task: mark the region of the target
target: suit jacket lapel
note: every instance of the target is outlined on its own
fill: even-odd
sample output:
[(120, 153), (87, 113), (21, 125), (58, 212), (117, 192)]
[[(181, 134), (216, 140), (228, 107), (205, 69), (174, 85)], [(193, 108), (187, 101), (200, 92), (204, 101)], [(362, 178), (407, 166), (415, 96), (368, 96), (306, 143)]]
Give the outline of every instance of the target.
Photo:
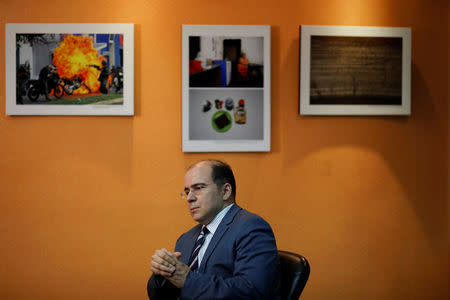
[(194, 251), (194, 246), (199, 235), (201, 230), (202, 226), (201, 224), (198, 224), (193, 231), (193, 232), (190, 236), (186, 237), (186, 241), (185, 245), (180, 251), (182, 254), (181, 258), (180, 258), (182, 262), (186, 264), (188, 263), (193, 251)]
[(199, 272), (204, 272), (205, 267), (210, 256), (216, 247), (218, 243), (226, 232), (227, 231), (235, 216), (241, 209), (237, 204), (234, 204), (222, 220), (215, 232), (202, 259), (201, 266), (200, 264)]

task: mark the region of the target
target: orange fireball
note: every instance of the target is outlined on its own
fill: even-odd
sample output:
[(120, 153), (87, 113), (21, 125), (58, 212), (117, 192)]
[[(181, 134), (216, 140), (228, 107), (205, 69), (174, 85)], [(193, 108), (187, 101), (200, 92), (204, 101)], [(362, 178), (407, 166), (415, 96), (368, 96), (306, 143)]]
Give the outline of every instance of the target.
[(87, 94), (91, 92), (98, 92), (100, 85), (98, 78), (101, 72), (97, 69), (88, 65), (94, 65), (101, 66), (102, 64), (103, 56), (98, 56), (98, 51), (94, 48), (92, 36), (76, 36), (69, 34), (67, 34), (56, 49), (54, 50), (53, 63), (57, 68), (58, 74), (62, 77), (71, 79), (78, 76), (88, 88), (83, 85), (77, 90), (73, 94)]

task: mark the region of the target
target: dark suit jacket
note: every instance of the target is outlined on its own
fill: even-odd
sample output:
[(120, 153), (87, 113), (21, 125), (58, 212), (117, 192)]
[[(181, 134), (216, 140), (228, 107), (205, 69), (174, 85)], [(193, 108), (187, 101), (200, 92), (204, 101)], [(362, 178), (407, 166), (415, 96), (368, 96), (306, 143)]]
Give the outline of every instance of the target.
[[(198, 272), (189, 272), (184, 285), (182, 289), (178, 289), (160, 275), (152, 275), (148, 282), (147, 291), (151, 300), (190, 299), (196, 300), (209, 299), (229, 299), (234, 300), (241, 299), (274, 300), (279, 299), (279, 265), (275, 240), (272, 230), (269, 224), (260, 217), (241, 208), (235, 204), (227, 213), (219, 225), (210, 242), (199, 267)], [(190, 257), (196, 240), (203, 225), (199, 224), (181, 236), (177, 241), (175, 251), (182, 252), (181, 259), (186, 265)]]

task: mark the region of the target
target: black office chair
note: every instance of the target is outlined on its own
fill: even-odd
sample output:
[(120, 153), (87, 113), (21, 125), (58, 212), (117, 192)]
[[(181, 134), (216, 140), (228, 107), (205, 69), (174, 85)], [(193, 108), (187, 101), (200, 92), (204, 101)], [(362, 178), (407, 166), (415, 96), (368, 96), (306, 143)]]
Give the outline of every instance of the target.
[(281, 269), (281, 287), (280, 291), (281, 295), (281, 300), (298, 300), (304, 288), (309, 277), (310, 271), (310, 267), (308, 261), (302, 256), (298, 254), (286, 251), (279, 250), (278, 253)]

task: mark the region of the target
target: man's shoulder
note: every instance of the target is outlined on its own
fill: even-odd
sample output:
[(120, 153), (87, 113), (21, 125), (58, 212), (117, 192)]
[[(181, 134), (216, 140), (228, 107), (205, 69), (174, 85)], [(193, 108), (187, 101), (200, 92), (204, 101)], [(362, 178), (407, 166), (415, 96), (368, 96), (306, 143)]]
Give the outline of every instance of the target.
[(189, 230), (183, 233), (178, 239), (179, 240), (183, 238), (189, 237), (194, 235), (198, 235), (200, 231), (202, 226), (201, 224), (197, 224)]
[(256, 228), (264, 228), (272, 230), (270, 224), (262, 217), (255, 213), (249, 211), (245, 209), (238, 207), (239, 209), (236, 213), (231, 223), (231, 227), (236, 227), (241, 229), (238, 230), (246, 231), (246, 229), (249, 230), (253, 230)]

